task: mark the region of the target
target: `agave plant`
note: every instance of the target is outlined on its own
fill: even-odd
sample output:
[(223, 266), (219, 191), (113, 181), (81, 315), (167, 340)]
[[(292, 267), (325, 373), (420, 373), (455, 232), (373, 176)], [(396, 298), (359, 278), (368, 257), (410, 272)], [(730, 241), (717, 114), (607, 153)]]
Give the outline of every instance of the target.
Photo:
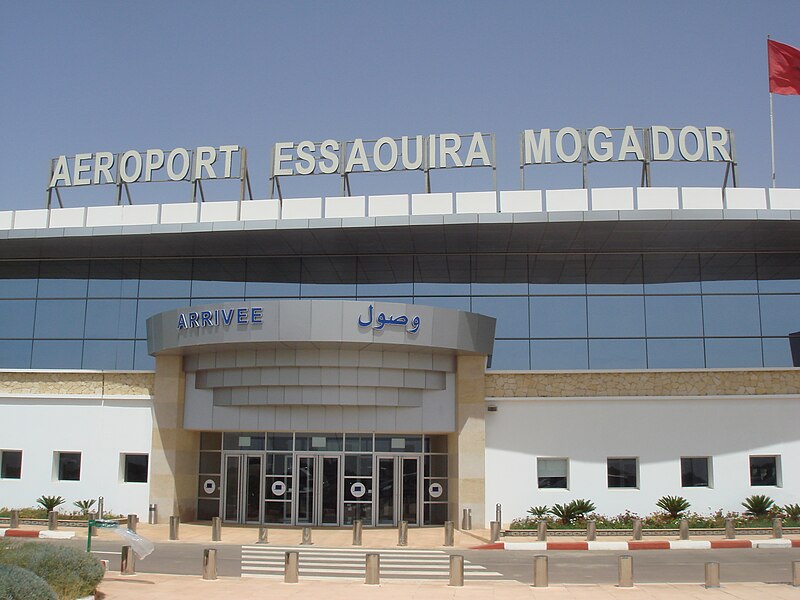
[(583, 517), (587, 514), (592, 512), (596, 509), (595, 505), (590, 500), (579, 499), (563, 504), (555, 504), (550, 511), (563, 525), (568, 525), (574, 521)]
[(784, 506), (783, 505), (782, 510), (786, 517), (791, 520), (800, 520), (800, 504), (788, 504)]
[(668, 496), (670, 495), (661, 497), (655, 505), (668, 513), (672, 519), (678, 519), (690, 506), (690, 502), (685, 498), (678, 496)]
[(95, 499), (88, 499), (84, 500), (81, 500), (73, 502), (73, 505), (83, 512), (84, 515), (91, 511), (96, 501)]
[(64, 504), (66, 501), (63, 497), (59, 496), (47, 496), (43, 495), (35, 501), (44, 508), (48, 512), (54, 511), (58, 507)]
[(742, 502), (742, 506), (746, 509), (745, 514), (755, 517), (766, 517), (775, 506), (774, 500), (765, 495), (754, 495), (747, 498)]
[(550, 511), (549, 507), (545, 505), (539, 506), (533, 506), (529, 508), (527, 512), (534, 517), (541, 518), (545, 518)]

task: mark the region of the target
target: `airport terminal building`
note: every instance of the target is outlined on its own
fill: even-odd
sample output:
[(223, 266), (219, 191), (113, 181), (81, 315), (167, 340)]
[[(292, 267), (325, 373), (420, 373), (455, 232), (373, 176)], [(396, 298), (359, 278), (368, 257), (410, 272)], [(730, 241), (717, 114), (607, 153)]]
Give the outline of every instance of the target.
[(106, 510), (144, 515), (152, 502), (161, 516), (279, 525), (345, 526), (357, 518), (372, 526), (441, 524), (471, 509), (475, 527), (489, 522), (500, 502), (505, 524), (531, 507), (587, 497), (605, 514), (654, 512), (656, 499), (667, 494), (685, 496), (697, 512), (740, 510), (743, 498), (763, 492), (782, 504), (800, 502), (800, 374), (792, 358), (792, 334), (800, 330), (800, 190), (645, 187), (301, 198), (0, 211), (0, 506), (30, 507), (41, 494), (58, 494), (71, 501), (103, 496)]

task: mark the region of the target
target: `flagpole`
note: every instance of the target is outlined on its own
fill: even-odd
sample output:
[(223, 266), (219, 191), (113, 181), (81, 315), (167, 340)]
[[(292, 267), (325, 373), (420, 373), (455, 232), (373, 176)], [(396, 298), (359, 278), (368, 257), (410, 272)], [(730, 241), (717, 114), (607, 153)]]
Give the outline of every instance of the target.
[[(776, 185), (775, 153), (774, 138), (774, 126), (773, 103), (773, 95), (771, 90), (769, 94), (770, 102), (770, 128), (771, 150), (771, 165), (772, 169), (771, 176), (771, 187), (775, 189)], [(769, 52), (769, 41), (772, 36), (768, 35), (768, 54)]]

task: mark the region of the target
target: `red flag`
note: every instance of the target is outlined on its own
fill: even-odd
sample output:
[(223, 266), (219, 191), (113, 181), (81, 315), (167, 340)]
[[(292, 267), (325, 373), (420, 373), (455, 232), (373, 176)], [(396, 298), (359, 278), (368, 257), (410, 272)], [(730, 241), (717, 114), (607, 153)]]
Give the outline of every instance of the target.
[(800, 49), (781, 43), (768, 39), (769, 85), (769, 92), (784, 95), (800, 95)]

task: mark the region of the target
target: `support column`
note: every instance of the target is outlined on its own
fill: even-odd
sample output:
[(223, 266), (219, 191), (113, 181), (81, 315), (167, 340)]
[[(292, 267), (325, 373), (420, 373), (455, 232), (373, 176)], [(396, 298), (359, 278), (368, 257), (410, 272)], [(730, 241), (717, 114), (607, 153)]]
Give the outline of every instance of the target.
[(472, 509), (473, 528), (486, 528), (485, 493), (485, 374), (486, 356), (457, 356), (455, 393), (456, 397), (456, 431), (448, 436), (449, 472), (448, 490), (449, 498), (449, 518), (459, 524), (463, 509)]
[(182, 356), (157, 356), (154, 389), (152, 447), (150, 457), (150, 502), (158, 505), (159, 512), (166, 518), (176, 516), (185, 522), (195, 520), (199, 456), (199, 432), (188, 431), (183, 428), (185, 388), (185, 376)]

